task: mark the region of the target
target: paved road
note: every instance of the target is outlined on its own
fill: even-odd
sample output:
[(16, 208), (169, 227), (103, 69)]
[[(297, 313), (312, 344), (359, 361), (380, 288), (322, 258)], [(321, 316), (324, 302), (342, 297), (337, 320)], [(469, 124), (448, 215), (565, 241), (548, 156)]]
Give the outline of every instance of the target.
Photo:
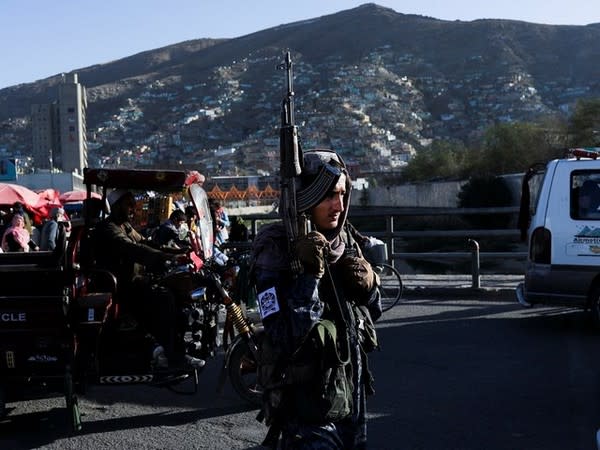
[[(378, 324), (382, 350), (371, 355), (378, 390), (370, 402), (370, 443), (372, 449), (516, 449), (539, 450), (593, 449), (595, 429), (600, 425), (600, 351), (600, 336), (581, 312), (558, 308), (522, 309), (509, 298), (490, 299), (426, 297), (419, 295), (389, 311)], [(65, 432), (63, 402), (58, 398), (14, 404), (10, 420), (0, 421), (0, 449), (42, 448), (47, 449), (194, 449), (257, 449), (265, 430), (254, 419), (256, 412), (248, 409), (229, 388), (219, 396), (213, 389), (218, 370), (216, 363), (202, 374), (203, 389), (195, 395), (179, 396), (166, 391), (141, 386), (126, 388), (97, 388), (82, 400), (84, 431), (75, 437)]]
[(370, 429), (377, 449), (538, 449), (543, 450), (594, 449), (595, 429), (600, 426), (600, 336), (583, 312), (560, 308), (523, 309), (506, 300), (486, 301), (462, 300), (442, 301), (435, 299), (419, 298), (393, 309), (379, 326), (379, 334), (385, 346), (382, 352), (374, 357), (377, 371), (378, 393), (371, 405), (378, 417), (371, 420)]

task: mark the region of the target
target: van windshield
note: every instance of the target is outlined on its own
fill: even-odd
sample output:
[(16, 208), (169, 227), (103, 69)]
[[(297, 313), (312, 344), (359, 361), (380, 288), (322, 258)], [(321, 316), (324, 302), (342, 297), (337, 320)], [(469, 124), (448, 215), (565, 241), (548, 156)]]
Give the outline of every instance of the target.
[(570, 208), (571, 218), (575, 220), (600, 220), (600, 170), (578, 170), (572, 172), (570, 186)]

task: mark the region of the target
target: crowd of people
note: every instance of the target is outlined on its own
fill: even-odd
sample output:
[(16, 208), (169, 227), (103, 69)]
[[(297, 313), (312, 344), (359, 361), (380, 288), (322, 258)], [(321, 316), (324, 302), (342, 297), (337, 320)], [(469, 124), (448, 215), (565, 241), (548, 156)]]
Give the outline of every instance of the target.
[[(178, 313), (175, 298), (169, 291), (158, 288), (146, 274), (147, 271), (153, 272), (162, 270), (176, 259), (177, 252), (165, 251), (165, 245), (173, 249), (178, 245), (183, 245), (178, 231), (187, 218), (182, 210), (173, 211), (166, 222), (160, 226), (155, 234), (161, 243), (153, 242), (140, 234), (131, 222), (136, 204), (135, 197), (129, 190), (117, 189), (110, 192), (107, 197), (110, 208), (110, 214), (95, 227), (93, 242), (96, 268), (107, 270), (116, 276), (118, 289), (117, 293), (121, 306), (133, 314), (146, 331), (150, 333), (156, 341), (153, 357), (156, 370), (184, 366), (197, 369), (204, 366), (204, 361), (186, 354), (182, 346), (183, 342), (178, 335)], [(178, 248), (183, 251), (187, 249)]]
[[(175, 298), (168, 291), (158, 288), (149, 274), (163, 271), (166, 267), (178, 263), (179, 258), (185, 259), (191, 256), (194, 261), (203, 264), (202, 238), (196, 208), (187, 202), (175, 201), (167, 219), (151, 231), (143, 234), (137, 231), (133, 223), (136, 200), (133, 193), (124, 189), (115, 189), (108, 193), (107, 198), (111, 211), (106, 218), (96, 225), (94, 235), (95, 267), (107, 270), (116, 276), (119, 297), (126, 300), (128, 310), (133, 312), (137, 320), (157, 340), (153, 355), (154, 367), (158, 369), (168, 369), (181, 367), (200, 368), (206, 363), (202, 359), (186, 354), (182, 346), (183, 341), (178, 325), (178, 312)], [(227, 257), (220, 248), (228, 239), (230, 221), (224, 208), (217, 202), (210, 201), (210, 209), (213, 225), (213, 254), (216, 261), (226, 262)]]
[[(213, 229), (212, 255), (223, 262), (225, 244), (232, 242), (252, 242), (253, 275), (259, 312), (265, 332), (260, 344), (257, 368), (258, 381), (264, 389), (262, 410), (259, 417), (269, 428), (263, 445), (275, 449), (365, 449), (367, 441), (366, 397), (374, 393), (373, 378), (369, 368), (368, 353), (379, 347), (373, 323), (381, 316), (377, 275), (363, 256), (359, 244), (361, 237), (347, 221), (351, 184), (346, 165), (339, 155), (329, 150), (304, 152), (304, 168), (299, 179), (297, 213), (306, 216), (312, 225), (312, 230), (291, 240), (283, 221), (266, 224), (252, 240), (242, 218), (229, 216), (220, 201), (209, 200)], [(187, 367), (197, 369), (204, 366), (204, 360), (185, 354), (178, 331), (178, 314), (175, 299), (144, 276), (149, 271), (171, 265), (180, 254), (193, 254), (201, 259), (203, 255), (201, 229), (197, 211), (192, 204), (176, 204), (166, 220), (147, 236), (142, 236), (131, 222), (137, 201), (131, 191), (116, 188), (106, 195), (111, 212), (95, 226), (95, 265), (114, 274), (119, 287), (118, 296), (127, 299), (141, 324), (157, 340), (153, 355), (155, 368)], [(52, 251), (62, 230), (69, 232), (69, 220), (62, 208), (54, 208), (42, 224), (34, 226), (22, 204), (17, 203), (0, 217), (1, 252)]]
[(0, 252), (20, 252), (43, 251), (54, 251), (56, 244), (62, 230), (68, 235), (71, 228), (70, 220), (62, 207), (54, 207), (46, 218), (43, 218), (41, 223), (34, 224), (28, 212), (22, 203), (16, 202), (9, 209), (0, 211), (0, 233), (1, 241)]
[[(62, 207), (53, 207), (46, 218), (41, 218), (41, 222), (34, 224), (30, 214), (22, 203), (16, 202), (10, 207), (0, 210), (0, 252), (54, 251), (60, 230), (64, 230), (67, 236), (71, 230), (70, 218)], [(156, 242), (161, 246), (172, 247), (173, 249), (188, 248), (199, 255), (201, 248), (200, 230), (197, 225), (198, 217), (194, 207), (188, 204), (184, 209), (175, 208), (167, 220), (158, 227), (152, 238)], [(223, 205), (218, 201), (211, 199), (209, 203), (212, 217), (215, 248), (218, 253), (222, 245), (230, 241), (247, 241), (249, 237), (248, 229), (240, 217), (236, 217), (231, 221)]]

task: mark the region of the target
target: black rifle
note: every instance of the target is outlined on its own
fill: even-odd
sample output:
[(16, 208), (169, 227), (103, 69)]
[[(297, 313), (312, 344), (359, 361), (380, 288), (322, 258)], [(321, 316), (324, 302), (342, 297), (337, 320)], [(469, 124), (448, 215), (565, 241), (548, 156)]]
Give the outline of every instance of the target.
[[(292, 63), (290, 52), (287, 51), (284, 62), (277, 67), (286, 70), (287, 80), (287, 92), (282, 102), (280, 136), (280, 185), (281, 191), (279, 209), (285, 226), (289, 244), (291, 249), (294, 241), (300, 236), (305, 235), (308, 231), (308, 220), (305, 214), (298, 213), (297, 206), (297, 181), (302, 172), (303, 160), (302, 151), (298, 141), (298, 130), (294, 120), (294, 100)], [(292, 264), (293, 270), (298, 274), (301, 270), (299, 263), (295, 260)]]

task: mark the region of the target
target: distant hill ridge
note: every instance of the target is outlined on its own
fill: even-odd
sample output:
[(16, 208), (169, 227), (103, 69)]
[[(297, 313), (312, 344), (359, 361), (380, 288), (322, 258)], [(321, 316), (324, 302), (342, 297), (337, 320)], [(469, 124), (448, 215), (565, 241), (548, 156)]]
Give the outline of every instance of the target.
[[(271, 46), (294, 49), (316, 63), (328, 57), (337, 56), (343, 61), (359, 60), (364, 53), (383, 45), (392, 45), (398, 51), (418, 55), (454, 78), (460, 78), (461, 71), (465, 69), (465, 59), (474, 54), (485, 55), (500, 67), (510, 64), (520, 64), (536, 77), (551, 79), (561, 76), (570, 76), (576, 81), (600, 75), (600, 23), (582, 26), (543, 25), (511, 20), (485, 19), (468, 22), (441, 20), (423, 16), (402, 14), (371, 2), (353, 9), (322, 17), (270, 28), (233, 39), (203, 39), (187, 41), (140, 53), (111, 62), (78, 69), (79, 79), (88, 89), (137, 77), (150, 77), (159, 78), (176, 73), (186, 74), (229, 62), (232, 57), (242, 58), (250, 52)], [(29, 99), (47, 98), (46, 90), (60, 83), (60, 74), (41, 80), (0, 89), (0, 120), (29, 113)]]
[[(111, 62), (78, 69), (79, 81), (89, 90), (88, 129), (94, 129), (119, 112), (119, 108), (137, 108), (144, 116), (135, 126), (140, 139), (155, 127), (170, 134), (177, 123), (182, 155), (220, 146), (247, 144), (268, 137), (263, 131), (276, 127), (278, 106), (283, 90), (283, 75), (275, 70), (276, 63), (289, 48), (296, 62), (298, 117), (306, 122), (305, 136), (312, 142), (322, 140), (315, 128), (321, 127), (330, 136), (328, 144), (342, 146), (359, 162), (364, 156), (359, 149), (386, 146), (392, 155), (406, 154), (433, 137), (466, 137), (497, 120), (529, 120), (540, 115), (565, 114), (578, 98), (600, 95), (600, 23), (581, 26), (546, 25), (510, 20), (449, 21), (402, 13), (370, 3), (346, 11), (274, 27), (232, 39), (198, 39), (150, 50)], [(12, 118), (28, 117), (31, 103), (48, 102), (54, 98), (60, 74), (32, 83), (21, 84), (0, 90), (0, 124)], [(336, 132), (336, 124), (318, 115), (323, 113), (350, 117), (342, 129), (357, 130), (365, 123), (387, 138), (352, 140), (346, 132)], [(18, 140), (10, 145), (26, 149), (26, 144)], [(6, 145), (0, 132), (0, 147)], [(188, 138), (191, 145), (184, 151)]]

